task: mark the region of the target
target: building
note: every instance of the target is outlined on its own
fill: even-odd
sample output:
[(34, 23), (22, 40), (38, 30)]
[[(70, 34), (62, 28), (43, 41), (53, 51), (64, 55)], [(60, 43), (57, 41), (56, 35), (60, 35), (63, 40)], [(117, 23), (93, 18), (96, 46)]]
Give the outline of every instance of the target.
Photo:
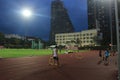
[(68, 33), (64, 33), (56, 34), (55, 36), (55, 40), (58, 46), (59, 45), (69, 45), (80, 46), (78, 47), (83, 46), (96, 46), (101, 45), (97, 43), (99, 42), (96, 40), (100, 37), (102, 36), (99, 36), (98, 38), (98, 30), (96, 29), (92, 29), (90, 30), (86, 30), (79, 32)]
[(23, 36), (21, 36), (17, 34), (5, 34), (5, 38), (15, 38), (24, 40), (26, 38)]
[(103, 34), (103, 38), (102, 45), (107, 45), (111, 43), (116, 44), (116, 34), (115, 19), (115, 13), (114, 4), (114, 0), (88, 0), (88, 29), (95, 29), (99, 28), (100, 30)]
[(55, 41), (55, 34), (62, 33), (67, 33), (74, 32), (74, 28), (68, 14), (67, 10), (64, 6), (63, 2), (60, 0), (54, 0), (52, 1), (51, 10), (51, 24), (50, 37), (50, 41), (52, 45)]

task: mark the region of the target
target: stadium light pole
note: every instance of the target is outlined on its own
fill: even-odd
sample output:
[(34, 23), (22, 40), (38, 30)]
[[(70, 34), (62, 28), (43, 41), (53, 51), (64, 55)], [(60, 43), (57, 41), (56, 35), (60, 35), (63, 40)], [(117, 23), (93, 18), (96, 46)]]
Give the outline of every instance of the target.
[(25, 9), (27, 8), (23, 9), (22, 13), (24, 17), (25, 17), (29, 18), (32, 14), (31, 10), (29, 9)]
[(112, 0), (109, 0), (109, 18), (110, 28), (111, 40), (111, 44), (110, 42), (111, 46), (110, 44), (111, 50), (112, 52), (113, 50), (113, 36), (112, 23), (112, 11), (111, 13), (112, 9), (111, 11), (112, 7)]
[(117, 45), (118, 57), (118, 80), (120, 80), (120, 37), (119, 32), (120, 34), (119, 29), (119, 25), (118, 12), (118, 0), (114, 0), (115, 2), (115, 14), (116, 26), (116, 30), (117, 34), (116, 32), (117, 38)]
[[(25, 8), (20, 12), (22, 12), (22, 16), (26, 19), (29, 19), (32, 15), (32, 11), (30, 9), (26, 8)], [(25, 32), (25, 40), (26, 42), (27, 33), (27, 29)], [(27, 27), (27, 26), (26, 25), (26, 27)]]

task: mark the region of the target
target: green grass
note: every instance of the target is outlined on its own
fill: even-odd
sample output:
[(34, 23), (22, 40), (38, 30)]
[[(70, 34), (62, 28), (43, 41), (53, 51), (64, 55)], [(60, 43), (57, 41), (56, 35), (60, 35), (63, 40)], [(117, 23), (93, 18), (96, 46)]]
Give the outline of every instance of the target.
[[(52, 54), (52, 50), (50, 49), (39, 49), (41, 50), (33, 49), (0, 49), (0, 57), (3, 58), (14, 58), (19, 57), (32, 56), (37, 56), (44, 55), (48, 55)], [(61, 53), (62, 54), (66, 51), (64, 50), (62, 50)]]
[(36, 56), (43, 55), (47, 55), (52, 54), (52, 50), (48, 49), (39, 49), (41, 50), (33, 49), (1, 49), (0, 52), (0, 57), (5, 58), (18, 57), (31, 56)]

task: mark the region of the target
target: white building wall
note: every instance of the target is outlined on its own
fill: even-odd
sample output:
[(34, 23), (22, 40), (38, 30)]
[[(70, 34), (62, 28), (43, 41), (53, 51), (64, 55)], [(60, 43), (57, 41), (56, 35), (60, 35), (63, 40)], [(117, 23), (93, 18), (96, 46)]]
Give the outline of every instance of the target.
[(64, 45), (68, 43), (66, 42), (77, 41), (78, 40), (80, 42), (76, 44), (79, 46), (95, 46), (96, 44), (96, 43), (93, 38), (97, 36), (97, 30), (95, 29), (91, 29), (93, 30), (85, 30), (80, 32), (68, 33), (64, 33), (56, 34), (55, 36), (55, 40), (58, 46), (59, 45)]
[(15, 34), (5, 34), (5, 38), (15, 38), (24, 40), (25, 38), (25, 37)]

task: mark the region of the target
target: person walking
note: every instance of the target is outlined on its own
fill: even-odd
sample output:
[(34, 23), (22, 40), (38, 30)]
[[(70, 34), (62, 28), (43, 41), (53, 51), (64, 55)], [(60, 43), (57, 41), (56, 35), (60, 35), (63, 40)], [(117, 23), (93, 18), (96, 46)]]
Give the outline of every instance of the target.
[(105, 65), (109, 64), (109, 58), (110, 54), (108, 49), (106, 49), (104, 54), (105, 58), (105, 63), (103, 64), (107, 64)]
[(99, 51), (99, 55), (100, 61), (102, 61), (102, 57), (103, 57), (101, 48)]
[(103, 57), (102, 54), (102, 50), (100, 48), (99, 53), (99, 59), (98, 64), (101, 64), (103, 60), (102, 57)]
[(58, 53), (58, 47), (56, 45), (55, 48), (53, 50), (53, 61), (54, 65), (59, 66), (59, 62)]

